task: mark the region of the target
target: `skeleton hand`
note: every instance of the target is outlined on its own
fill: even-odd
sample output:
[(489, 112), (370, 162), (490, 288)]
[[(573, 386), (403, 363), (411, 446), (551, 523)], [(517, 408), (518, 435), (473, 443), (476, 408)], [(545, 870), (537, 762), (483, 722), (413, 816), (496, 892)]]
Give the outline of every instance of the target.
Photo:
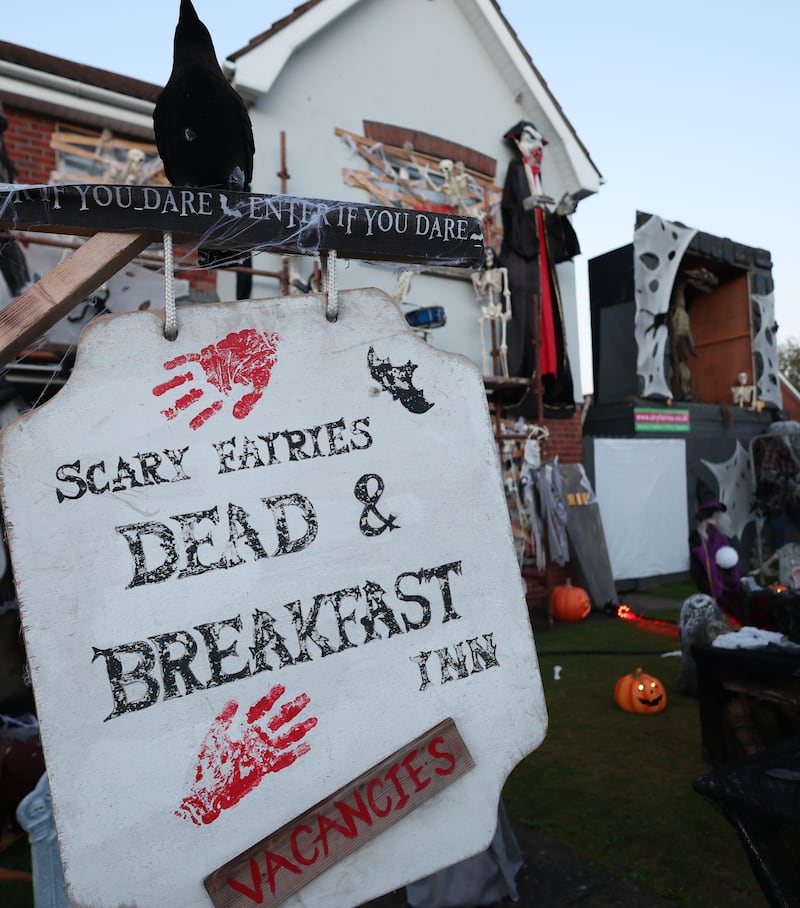
[(555, 201), (552, 197), (545, 195), (531, 195), (522, 200), (523, 207), (526, 211), (530, 211), (537, 207), (544, 208), (555, 203)]
[(577, 200), (568, 193), (565, 193), (555, 208), (555, 213), (559, 215), (569, 215), (575, 212), (577, 208)]

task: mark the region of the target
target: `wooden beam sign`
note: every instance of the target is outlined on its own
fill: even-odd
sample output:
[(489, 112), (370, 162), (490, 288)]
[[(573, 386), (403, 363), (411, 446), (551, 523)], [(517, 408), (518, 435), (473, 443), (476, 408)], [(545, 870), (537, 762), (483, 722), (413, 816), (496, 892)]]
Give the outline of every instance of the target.
[(204, 247), (249, 248), (276, 253), (307, 255), (334, 250), (343, 258), (480, 269), (484, 259), (483, 234), (477, 218), (437, 212), (287, 196), (215, 191), (211, 189), (95, 184), (30, 187), (18, 186), (0, 192), (0, 228), (44, 230), (51, 232), (142, 231), (170, 231), (179, 236), (199, 238)]
[(145, 232), (135, 233), (110, 233), (100, 232), (91, 237), (86, 243), (68, 256), (0, 311), (0, 366), (4, 366), (63, 317), (100, 285), (124, 267), (139, 253), (158, 238), (157, 234)]
[(206, 888), (215, 908), (250, 908), (254, 905), (277, 906), (333, 865), (369, 842), (472, 768), (474, 763), (452, 719), (446, 719), (309, 810), (221, 867), (204, 880)]

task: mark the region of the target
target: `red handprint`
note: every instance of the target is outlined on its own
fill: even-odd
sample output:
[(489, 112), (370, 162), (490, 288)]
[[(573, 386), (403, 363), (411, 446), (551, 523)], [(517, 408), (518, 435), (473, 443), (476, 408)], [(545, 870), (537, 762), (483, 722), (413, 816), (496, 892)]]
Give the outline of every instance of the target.
[(261, 698), (247, 712), (239, 741), (230, 735), (232, 722), (239, 708), (235, 701), (228, 702), (212, 724), (199, 752), (194, 785), (175, 812), (177, 816), (189, 819), (197, 825), (214, 823), (222, 811), (233, 806), (258, 786), (267, 773), (276, 773), (286, 768), (310, 750), (310, 744), (300, 741), (317, 723), (317, 718), (311, 717), (293, 725), (286, 731), (281, 730), (311, 702), (305, 692), (279, 708), (262, 729), (258, 724), (275, 705), (286, 690), (282, 685), (275, 685), (268, 694)]
[[(236, 385), (249, 389), (232, 407), (234, 418), (244, 419), (262, 396), (269, 383), (272, 370), (277, 360), (278, 334), (273, 332), (259, 332), (254, 329), (245, 329), (230, 334), (215, 344), (204, 347), (199, 353), (183, 354), (164, 363), (164, 369), (171, 370), (198, 362), (204, 371), (207, 383), (225, 396), (231, 395)], [(200, 400), (205, 392), (195, 384), (169, 408), (161, 411), (165, 418), (170, 420)], [(153, 394), (158, 397), (187, 383), (198, 380), (190, 369), (153, 388)], [(197, 429), (224, 405), (218, 398), (190, 419), (191, 429)]]

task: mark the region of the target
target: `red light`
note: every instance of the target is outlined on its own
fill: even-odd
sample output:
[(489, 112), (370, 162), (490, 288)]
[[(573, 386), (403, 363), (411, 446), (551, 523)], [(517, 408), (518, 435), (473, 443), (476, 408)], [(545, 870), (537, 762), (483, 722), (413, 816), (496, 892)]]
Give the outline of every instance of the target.
[(677, 622), (665, 620), (644, 615), (640, 615), (627, 605), (623, 603), (618, 605), (616, 614), (619, 619), (638, 622), (642, 626), (648, 629), (664, 635), (678, 637)]

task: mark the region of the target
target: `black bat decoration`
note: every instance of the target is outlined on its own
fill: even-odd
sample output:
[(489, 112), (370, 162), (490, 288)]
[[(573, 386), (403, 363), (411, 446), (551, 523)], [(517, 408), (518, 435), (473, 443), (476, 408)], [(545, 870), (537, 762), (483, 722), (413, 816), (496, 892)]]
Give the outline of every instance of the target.
[(374, 347), (370, 346), (368, 353), (368, 362), (370, 373), (382, 390), (386, 391), (406, 409), (411, 413), (420, 414), (425, 413), (435, 405), (426, 400), (423, 391), (415, 387), (413, 383), (413, 374), (418, 366), (410, 361), (400, 366), (393, 366), (389, 359), (382, 359), (376, 356)]

